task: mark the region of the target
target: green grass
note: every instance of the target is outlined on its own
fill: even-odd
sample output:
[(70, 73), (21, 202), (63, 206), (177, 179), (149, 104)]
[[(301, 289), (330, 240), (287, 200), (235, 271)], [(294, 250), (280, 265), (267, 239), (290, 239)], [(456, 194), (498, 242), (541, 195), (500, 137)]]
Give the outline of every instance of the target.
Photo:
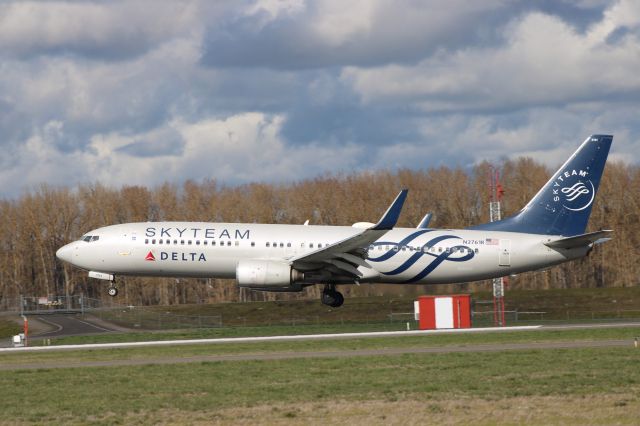
[[(0, 370), (0, 412), (13, 422), (70, 424), (98, 423), (122, 424), (235, 422), (239, 415), (251, 423), (277, 423), (287, 419), (303, 422), (318, 410), (330, 410), (336, 402), (347, 411), (378, 400), (387, 411), (408, 401), (447, 416), (448, 421), (466, 420), (467, 407), (511, 407), (514, 400), (518, 404), (548, 404), (556, 400), (569, 420), (573, 409), (578, 415), (580, 400), (586, 400), (603, 410), (602, 422), (633, 424), (640, 390), (640, 350), (633, 348), (633, 338), (640, 333), (638, 328), (617, 328), (436, 335), (336, 340), (192, 345), (185, 346), (0, 354), (0, 365), (42, 365), (39, 369)], [(388, 348), (409, 348), (496, 343), (601, 340), (628, 339), (629, 347), (430, 354), (416, 354), (255, 361), (195, 362), (188, 364), (98, 367), (50, 368), (46, 365), (98, 360), (149, 360), (219, 354), (346, 350)], [(505, 408), (483, 415), (484, 423), (504, 422)], [(546, 423), (556, 415), (551, 410), (538, 423)], [(409, 416), (400, 409), (395, 414), (401, 421)], [(537, 406), (537, 413), (545, 413), (546, 406)]]
[(5, 390), (0, 401), (0, 409), (5, 419), (35, 422), (88, 422), (102, 419), (110, 423), (133, 413), (165, 412), (168, 417), (147, 419), (152, 421), (171, 421), (171, 413), (208, 411), (268, 404), (294, 404), (308, 402), (387, 400), (392, 401), (415, 399), (427, 401), (453, 397), (479, 397), (488, 401), (510, 397), (617, 394), (633, 394), (640, 390), (639, 351), (632, 349), (590, 349), (451, 354), (441, 355), (412, 354), (392, 356), (375, 356), (344, 359), (299, 359), (276, 361), (205, 362), (186, 365), (154, 365), (138, 367), (110, 367), (4, 372), (0, 373), (0, 389)]
[(22, 328), (14, 321), (3, 318), (0, 317), (0, 339), (8, 338), (22, 332)]
[[(51, 345), (72, 344), (129, 342), (140, 341), (191, 339), (266, 336), (309, 334), (338, 333), (385, 331), (395, 331), (406, 330), (406, 323), (398, 323), (358, 324), (348, 323), (343, 325), (339, 324), (295, 326), (280, 326), (234, 327), (193, 329), (120, 333), (114, 333), (54, 338), (50, 339)], [(417, 329), (416, 323), (412, 321), (412, 329)]]
[(11, 365), (44, 362), (72, 362), (135, 359), (150, 359), (162, 357), (186, 357), (202, 355), (276, 352), (291, 351), (314, 351), (318, 352), (340, 350), (397, 348), (414, 348), (499, 343), (513, 343), (567, 341), (628, 340), (631, 347), (634, 338), (640, 335), (640, 328), (621, 327), (619, 328), (594, 329), (550, 330), (461, 334), (437, 334), (433, 335), (317, 340), (204, 344), (173, 346), (163, 346), (148, 348), (130, 348), (37, 352), (6, 353), (0, 355), (0, 365)]
[[(330, 308), (314, 300), (232, 303), (162, 306), (118, 310), (102, 313), (108, 319), (129, 327), (152, 328), (179, 328), (198, 325), (198, 321), (215, 324), (221, 322), (223, 326), (312, 325), (354, 323), (372, 323), (389, 322), (392, 314), (394, 320), (404, 321), (410, 317), (396, 314), (412, 313), (415, 296), (392, 297), (359, 297), (347, 298), (342, 308)], [(508, 290), (505, 299), (507, 311), (543, 312), (543, 314), (519, 315), (519, 320), (577, 320), (624, 318), (640, 318), (640, 286), (619, 288), (598, 288), (547, 290)], [(492, 311), (492, 305), (479, 302), (493, 300), (490, 292), (476, 292), (471, 295), (477, 311)], [(491, 316), (477, 317), (476, 323), (491, 322)], [(512, 321), (515, 317), (511, 315), (507, 319)]]

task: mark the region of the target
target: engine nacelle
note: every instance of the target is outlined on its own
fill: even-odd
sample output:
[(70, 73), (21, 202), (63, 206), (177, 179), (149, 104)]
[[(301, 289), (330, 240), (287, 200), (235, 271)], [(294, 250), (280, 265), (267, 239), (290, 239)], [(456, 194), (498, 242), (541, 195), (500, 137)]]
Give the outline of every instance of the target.
[(284, 291), (299, 291), (302, 287), (294, 284), (297, 282), (302, 281), (304, 277), (303, 273), (294, 269), (288, 264), (280, 261), (262, 260), (242, 260), (238, 262), (236, 269), (236, 279), (239, 286), (242, 287), (261, 290)]

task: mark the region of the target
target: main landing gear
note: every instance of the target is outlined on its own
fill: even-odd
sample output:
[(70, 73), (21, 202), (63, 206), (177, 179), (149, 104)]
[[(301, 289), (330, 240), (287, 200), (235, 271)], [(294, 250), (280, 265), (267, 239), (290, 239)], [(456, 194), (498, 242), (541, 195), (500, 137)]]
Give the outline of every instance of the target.
[(344, 296), (339, 292), (335, 290), (335, 285), (326, 285), (323, 290), (321, 300), (323, 304), (336, 308), (341, 306), (344, 302)]
[(115, 281), (115, 277), (114, 280), (110, 281), (110, 285), (107, 291), (108, 295), (112, 297), (113, 297), (117, 296), (118, 292)]

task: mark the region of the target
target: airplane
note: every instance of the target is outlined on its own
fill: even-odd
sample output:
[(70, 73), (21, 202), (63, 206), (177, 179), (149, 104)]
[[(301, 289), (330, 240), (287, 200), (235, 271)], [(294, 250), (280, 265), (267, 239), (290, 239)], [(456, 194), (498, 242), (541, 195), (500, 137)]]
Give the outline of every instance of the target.
[(115, 297), (118, 292), (115, 282), (117, 276), (135, 276), (221, 278), (235, 279), (240, 287), (263, 291), (282, 292), (298, 292), (311, 285), (324, 285), (321, 298), (323, 304), (333, 307), (342, 306), (345, 297), (335, 288), (339, 285), (372, 283), (417, 284), (461, 283), (494, 278), (542, 269), (585, 256), (598, 244), (610, 239), (611, 230), (585, 231), (613, 138), (609, 135), (590, 135), (521, 211), (505, 219), (461, 229), (434, 229), (427, 226), (430, 217), (424, 219), (417, 228), (397, 228), (396, 224), (407, 195), (407, 189), (402, 190), (376, 223), (360, 222), (347, 226), (300, 225), (191, 222), (153, 222), (117, 224), (93, 230), (59, 249), (56, 254), (59, 259), (88, 271), (89, 277), (110, 281), (108, 294)]

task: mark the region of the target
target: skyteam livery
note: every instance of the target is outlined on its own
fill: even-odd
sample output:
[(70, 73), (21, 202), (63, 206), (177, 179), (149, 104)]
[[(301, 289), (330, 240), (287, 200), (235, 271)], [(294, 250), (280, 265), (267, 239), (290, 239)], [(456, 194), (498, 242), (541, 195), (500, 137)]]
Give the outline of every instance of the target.
[(503, 220), (458, 230), (428, 228), (429, 214), (416, 229), (394, 228), (408, 192), (403, 189), (377, 223), (360, 222), (350, 226), (330, 226), (185, 222), (156, 222), (120, 224), (97, 229), (58, 250), (57, 257), (89, 272), (90, 277), (110, 281), (109, 295), (116, 296), (115, 277), (120, 275), (235, 278), (239, 286), (263, 291), (294, 292), (314, 284), (323, 284), (322, 303), (338, 308), (345, 300), (335, 285), (369, 283), (424, 284), (456, 283), (487, 279), (544, 268), (587, 255), (595, 244), (608, 240), (609, 230), (584, 233), (612, 141), (612, 135), (591, 135), (519, 213)]

